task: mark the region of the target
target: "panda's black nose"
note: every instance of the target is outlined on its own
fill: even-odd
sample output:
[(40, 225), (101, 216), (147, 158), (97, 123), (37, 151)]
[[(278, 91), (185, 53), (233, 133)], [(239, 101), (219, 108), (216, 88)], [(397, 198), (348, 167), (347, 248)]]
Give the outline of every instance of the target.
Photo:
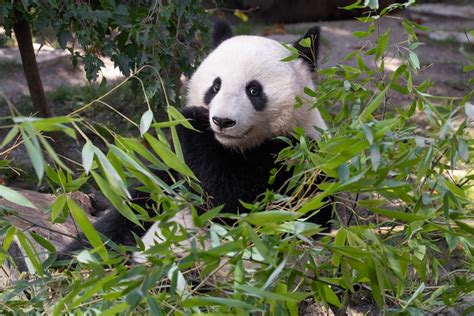
[(222, 118), (214, 116), (213, 118), (212, 116), (212, 121), (221, 129), (229, 128), (235, 125), (236, 123), (236, 121), (228, 118)]

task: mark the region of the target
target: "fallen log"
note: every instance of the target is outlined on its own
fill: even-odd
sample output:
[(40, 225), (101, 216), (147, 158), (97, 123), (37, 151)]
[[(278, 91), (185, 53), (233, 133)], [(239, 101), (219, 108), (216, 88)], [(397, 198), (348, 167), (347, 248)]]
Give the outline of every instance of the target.
[[(80, 230), (70, 216), (64, 223), (51, 223), (50, 207), (56, 199), (56, 195), (36, 192), (27, 190), (15, 189), (35, 205), (36, 209), (19, 205), (0, 198), (0, 209), (6, 209), (8, 216), (4, 217), (16, 227), (25, 232), (33, 231), (49, 240), (56, 248), (59, 252), (63, 250), (64, 246), (69, 244), (80, 236)], [(97, 220), (96, 216), (92, 216), (96, 211), (93, 207), (91, 196), (81, 192), (75, 192), (69, 194), (72, 199), (82, 207), (93, 225)]]

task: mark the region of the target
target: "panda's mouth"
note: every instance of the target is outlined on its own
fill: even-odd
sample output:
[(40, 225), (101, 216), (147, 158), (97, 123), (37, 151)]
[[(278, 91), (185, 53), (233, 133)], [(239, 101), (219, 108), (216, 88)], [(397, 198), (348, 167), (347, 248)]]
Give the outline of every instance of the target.
[(250, 133), (253, 128), (254, 127), (251, 127), (239, 135), (231, 135), (226, 133), (214, 131), (216, 137), (221, 139), (230, 140), (236, 140), (244, 138)]
[(223, 133), (218, 132), (220, 133), (215, 132), (217, 133), (215, 133), (216, 137), (220, 138), (229, 139), (238, 139), (242, 137), (243, 136), (236, 136), (230, 135)]

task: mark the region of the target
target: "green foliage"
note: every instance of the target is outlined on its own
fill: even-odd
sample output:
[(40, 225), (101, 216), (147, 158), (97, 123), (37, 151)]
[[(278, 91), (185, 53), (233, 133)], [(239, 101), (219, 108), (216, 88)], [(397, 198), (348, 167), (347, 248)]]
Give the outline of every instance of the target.
[[(43, 248), (45, 256), (40, 257), (27, 236), (2, 218), (3, 248), (0, 261), (11, 260), (6, 251), (14, 238), (19, 240), (34, 268), (31, 275), (19, 280), (1, 292), (0, 303), (5, 312), (42, 312), (55, 315), (66, 313), (138, 314), (191, 313), (238, 314), (257, 313), (298, 315), (298, 302), (311, 298), (320, 304), (343, 310), (359, 290), (368, 291), (381, 311), (401, 315), (415, 315), (441, 311), (446, 307), (455, 305), (474, 290), (474, 252), (472, 151), (472, 123), (474, 115), (472, 92), (462, 99), (429, 94), (430, 81), (419, 82), (416, 75), (423, 63), (415, 52), (419, 45), (415, 30), (421, 26), (407, 20), (402, 21), (408, 39), (398, 43), (391, 42), (389, 29), (372, 41), (380, 15), (362, 19), (368, 24), (368, 30), (354, 36), (371, 39), (368, 45), (346, 57), (357, 62), (357, 68), (342, 64), (320, 71), (323, 78), (315, 91), (306, 90), (331, 127), (319, 140), (309, 141), (300, 130), (295, 130), (296, 141), (287, 140), (289, 146), (277, 157), (295, 170), (291, 196), (269, 192), (254, 204), (242, 203), (251, 213), (237, 218), (238, 223), (231, 227), (208, 221), (216, 216), (237, 217), (221, 213), (218, 207), (199, 217), (194, 211), (193, 222), (206, 230), (188, 231), (172, 221), (174, 215), (186, 208), (193, 210), (204, 203), (195, 177), (183, 161), (179, 144), (175, 142), (176, 124), (190, 125), (168, 103), (168, 122), (154, 122), (153, 114), (147, 111), (136, 126), (136, 137), (125, 137), (113, 132), (111, 140), (102, 137), (101, 147), (84, 132), (89, 126), (87, 120), (76, 115), (51, 119), (16, 118), (14, 126), (0, 148), (4, 151), (17, 135), (21, 135), (39, 179), (46, 179), (59, 194), (51, 209), (52, 221), (60, 221), (71, 214), (94, 247), (74, 256), (74, 266), (53, 266), (55, 249), (47, 240), (31, 235)], [(84, 179), (97, 186), (113, 205), (130, 220), (159, 222), (165, 241), (148, 250), (149, 264), (126, 264), (126, 251), (139, 251), (143, 246), (125, 247), (111, 244), (96, 234), (80, 207), (64, 194), (78, 190)], [(41, 132), (59, 129), (83, 143), (81, 167), (76, 173), (67, 169), (53, 152)], [(325, 196), (338, 195), (334, 224), (335, 231), (316, 240), (310, 238), (322, 232), (317, 225), (300, 221), (323, 206)], [(129, 200), (128, 187), (136, 182), (161, 208), (151, 215)], [(319, 170), (335, 179), (319, 184), (319, 193), (307, 197), (305, 189), (316, 180)], [(153, 169), (179, 172), (183, 176), (170, 185), (154, 175)], [(0, 193), (12, 202), (22, 205), (29, 204), (23, 197), (0, 185)], [(393, 73), (385, 68), (386, 56), (394, 54), (402, 61)], [(372, 56), (376, 68), (369, 68), (364, 61), (364, 56)], [(401, 5), (394, 5), (382, 11), (382, 16)], [(460, 268), (450, 270), (453, 257)], [(409, 102), (405, 105), (399, 101), (400, 94)], [(374, 6), (377, 1), (366, 1), (367, 5)], [(193, 242), (188, 244), (182, 242), (191, 237)], [(169, 142), (166, 131), (172, 136), (173, 142)]]
[(95, 81), (103, 64), (101, 57), (108, 56), (126, 77), (144, 66), (151, 66), (140, 72), (140, 77), (146, 82), (148, 99), (153, 99), (156, 108), (163, 107), (162, 98), (162, 88), (156, 70), (167, 80), (164, 87), (168, 96), (173, 101), (180, 103), (176, 97), (179, 86), (179, 77), (183, 71), (188, 76), (199, 61), (205, 48), (201, 34), (209, 31), (209, 19), (203, 8), (200, 0), (169, 1), (164, 3), (156, 1), (133, 1), (126, 4), (116, 0), (100, 1), (75, 1), (71, 0), (53, 1), (26, 0), (22, 1), (0, 1), (0, 25), (5, 27), (7, 36), (11, 36), (13, 23), (18, 19), (25, 19), (31, 23), (35, 31), (40, 34), (46, 30), (54, 35), (60, 47), (71, 52), (72, 63), (77, 64), (80, 60), (84, 65), (88, 81)]

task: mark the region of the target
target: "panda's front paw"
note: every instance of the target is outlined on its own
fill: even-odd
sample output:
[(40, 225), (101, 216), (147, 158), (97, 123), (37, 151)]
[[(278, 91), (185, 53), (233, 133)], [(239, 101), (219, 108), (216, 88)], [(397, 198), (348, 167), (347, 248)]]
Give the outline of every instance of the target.
[(196, 129), (200, 131), (205, 131), (210, 128), (209, 117), (209, 112), (206, 108), (198, 106), (186, 106), (182, 111), (183, 116), (189, 120), (192, 126)]
[[(190, 237), (184, 239), (179, 242), (173, 243), (170, 248), (177, 258), (183, 258), (189, 254), (190, 250), (196, 242), (196, 236), (202, 236), (206, 232), (202, 229), (198, 228), (194, 225), (192, 211), (188, 208), (187, 208), (177, 213), (173, 220), (180, 227), (179, 231), (185, 231), (190, 234)], [(144, 252), (134, 252), (132, 255), (132, 261), (138, 264), (142, 264), (148, 262), (148, 256), (146, 251), (151, 249), (153, 246), (167, 242), (167, 238), (160, 228), (159, 222), (155, 222), (149, 229), (142, 238), (142, 240), (144, 247)], [(206, 247), (210, 247), (208, 242)]]
[[(161, 232), (161, 230), (159, 227), (159, 223), (155, 222), (149, 229), (146, 233), (142, 238), (142, 241), (144, 245), (144, 251), (148, 250), (149, 249), (156, 243), (160, 243), (164, 242), (165, 238)], [(147, 257), (145, 253), (140, 251), (141, 252), (134, 252), (132, 255), (132, 261), (136, 263), (141, 264), (148, 262), (148, 261)]]

